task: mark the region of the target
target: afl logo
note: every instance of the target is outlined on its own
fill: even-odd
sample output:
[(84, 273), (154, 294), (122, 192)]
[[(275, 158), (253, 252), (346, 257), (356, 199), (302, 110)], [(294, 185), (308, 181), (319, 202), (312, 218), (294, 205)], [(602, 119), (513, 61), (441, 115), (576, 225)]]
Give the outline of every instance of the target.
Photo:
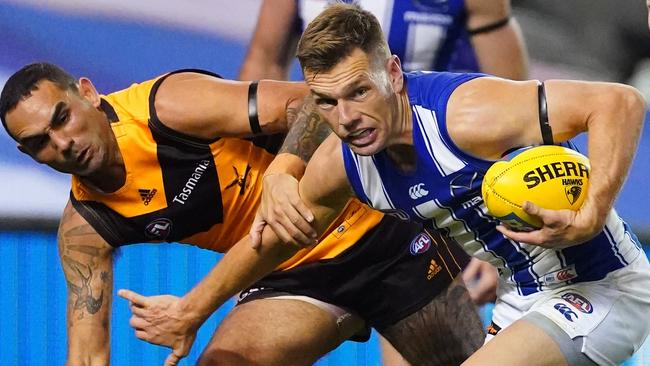
[(587, 299), (581, 295), (576, 293), (568, 292), (562, 295), (561, 298), (578, 310), (584, 313), (589, 314), (593, 313), (593, 307), (591, 303)]
[(160, 218), (153, 221), (146, 226), (145, 231), (145, 236), (150, 239), (161, 240), (165, 240), (169, 235), (171, 231), (172, 227), (172, 221), (166, 218)]
[(430, 248), (431, 244), (431, 239), (427, 234), (421, 233), (415, 238), (414, 238), (410, 245), (410, 254), (415, 255), (421, 254), (425, 252)]

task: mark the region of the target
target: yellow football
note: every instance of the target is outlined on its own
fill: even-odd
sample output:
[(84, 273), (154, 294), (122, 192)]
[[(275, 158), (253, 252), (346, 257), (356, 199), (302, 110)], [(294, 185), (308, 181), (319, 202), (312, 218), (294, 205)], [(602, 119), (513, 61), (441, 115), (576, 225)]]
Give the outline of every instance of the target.
[(565, 209), (578, 210), (584, 201), (589, 181), (590, 166), (588, 158), (578, 152), (561, 146), (546, 145), (519, 149), (508, 155), (501, 161), (494, 163), (487, 171), (482, 184), (482, 196), (489, 213), (511, 228), (522, 231), (529, 231), (541, 227), (541, 222), (523, 211), (522, 206), (525, 201), (529, 201), (541, 207), (554, 210)]

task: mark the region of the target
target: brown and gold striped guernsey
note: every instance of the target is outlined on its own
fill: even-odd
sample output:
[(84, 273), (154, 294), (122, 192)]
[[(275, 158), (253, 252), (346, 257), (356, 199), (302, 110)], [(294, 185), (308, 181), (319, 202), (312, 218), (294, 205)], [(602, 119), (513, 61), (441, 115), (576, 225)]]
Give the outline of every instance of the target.
[[(85, 186), (77, 177), (72, 177), (71, 200), (74, 206), (105, 240), (114, 246), (145, 242), (180, 242), (223, 253), (248, 233), (260, 201), (262, 174), (274, 157), (280, 136), (249, 139), (223, 138), (207, 141), (188, 136), (166, 127), (157, 117), (153, 102), (158, 86), (170, 73), (158, 78), (130, 86), (126, 89), (102, 97), (101, 107), (109, 119), (125, 164), (126, 183), (114, 193), (104, 194)], [(333, 258), (351, 246), (382, 219), (382, 214), (356, 201), (352, 201), (332, 227), (332, 231), (314, 248), (303, 250), (279, 267), (284, 269), (323, 259)], [(199, 70), (179, 70), (178, 72), (207, 72)]]

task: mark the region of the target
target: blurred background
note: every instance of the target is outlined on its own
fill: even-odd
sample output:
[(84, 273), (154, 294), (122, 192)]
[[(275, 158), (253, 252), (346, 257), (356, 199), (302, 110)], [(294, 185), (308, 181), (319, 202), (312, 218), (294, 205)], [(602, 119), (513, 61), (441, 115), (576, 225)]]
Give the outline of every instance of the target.
[[(103, 94), (178, 68), (202, 68), (216, 72), (227, 78), (235, 78), (253, 30), (260, 4), (260, 0), (129, 1), (125, 0), (0, 0), (0, 86), (9, 75), (25, 64), (37, 61), (54, 62), (77, 76), (88, 76)], [(63, 364), (65, 359), (65, 282), (58, 262), (55, 229), (69, 191), (69, 178), (39, 166), (18, 152), (13, 142), (2, 129), (0, 133), (0, 307), (0, 365), (30, 365)], [(618, 81), (637, 86), (650, 100), (650, 35), (647, 28), (644, 0), (513, 0), (514, 12), (523, 30), (531, 60), (531, 77), (543, 80), (553, 78)], [(213, 253), (182, 245), (138, 245), (121, 249), (115, 270), (115, 290), (126, 287), (145, 294), (171, 293), (181, 296), (209, 270), (219, 257)], [(646, 185), (650, 178), (650, 133), (646, 128), (630, 175), (616, 205), (620, 214), (633, 227), (644, 243), (650, 244), (650, 217), (644, 208), (650, 207), (650, 193)], [(115, 298), (112, 322), (112, 360), (114, 365), (161, 365), (168, 350), (138, 341), (128, 326), (127, 301)], [(320, 361), (318, 365), (379, 365), (377, 340), (374, 336), (369, 343), (361, 344), (348, 342)], [(221, 317), (229, 310), (227, 306), (213, 316), (203, 327), (190, 355), (183, 364), (193, 364)], [(650, 350), (644, 349), (625, 365), (650, 365)], [(300, 79), (299, 70), (294, 66), (291, 78)]]

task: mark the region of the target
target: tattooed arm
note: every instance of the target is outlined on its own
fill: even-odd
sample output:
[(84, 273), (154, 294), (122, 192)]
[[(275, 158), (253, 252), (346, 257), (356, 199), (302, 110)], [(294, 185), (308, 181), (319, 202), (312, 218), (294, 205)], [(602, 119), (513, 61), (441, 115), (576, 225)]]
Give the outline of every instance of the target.
[(318, 147), (331, 133), (330, 127), (317, 111), (312, 97), (308, 96), (290, 129), (278, 155), (266, 170), (264, 181), (262, 199), (258, 213), (250, 232), (254, 248), (260, 245), (261, 233), (265, 225), (269, 225), (283, 242), (307, 246), (314, 244), (317, 237), (316, 230), (312, 227), (313, 213), (301, 199), (298, 193), (298, 182), (305, 170), (305, 166)]
[(73, 366), (80, 365), (108, 365), (110, 361), (109, 322), (113, 281), (112, 268), (112, 248), (68, 202), (59, 226), (58, 235), (58, 246), (60, 259), (67, 283), (67, 316), (68, 348), (67, 365)]

